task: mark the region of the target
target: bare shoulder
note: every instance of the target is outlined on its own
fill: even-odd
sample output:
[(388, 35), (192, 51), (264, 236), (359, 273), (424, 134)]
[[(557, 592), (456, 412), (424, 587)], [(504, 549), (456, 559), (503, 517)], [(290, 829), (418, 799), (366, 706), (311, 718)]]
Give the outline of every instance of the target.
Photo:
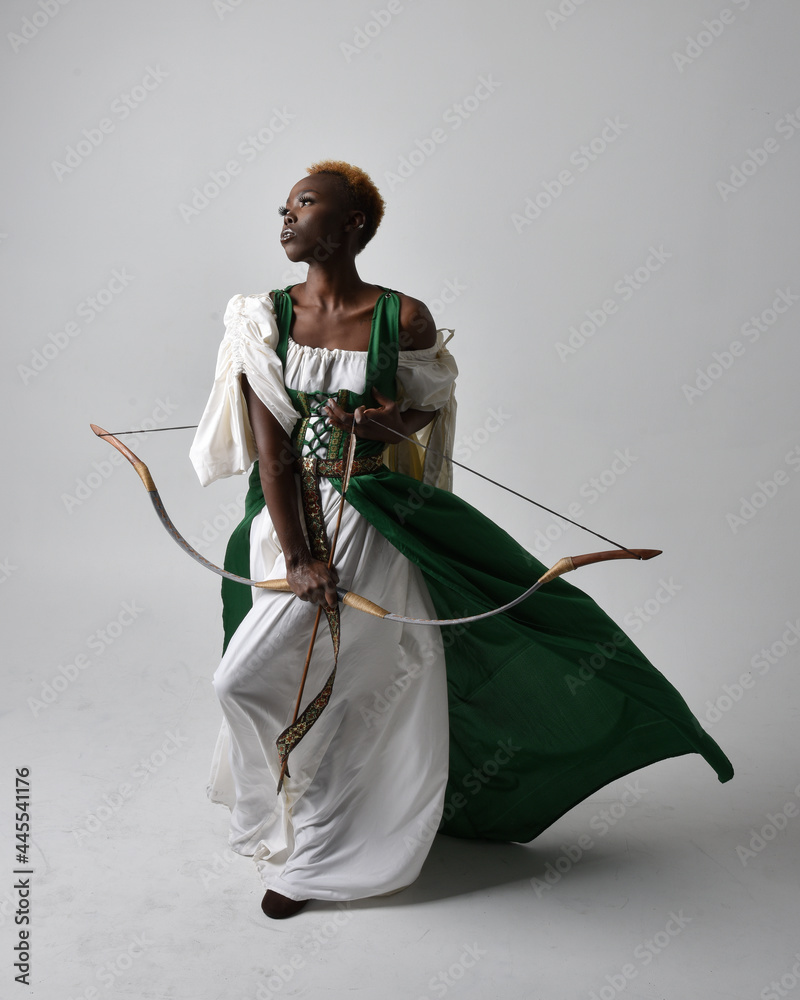
[(436, 325), (432, 315), (424, 302), (406, 294), (398, 292), (400, 303), (399, 328), (400, 346), (401, 350), (419, 350), (432, 347), (436, 340)]

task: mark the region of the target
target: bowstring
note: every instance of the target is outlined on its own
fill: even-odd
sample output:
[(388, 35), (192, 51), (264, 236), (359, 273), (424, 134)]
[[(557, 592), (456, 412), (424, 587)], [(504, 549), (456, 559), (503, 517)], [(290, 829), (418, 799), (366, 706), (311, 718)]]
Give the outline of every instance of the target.
[[(611, 544), (638, 559), (639, 557), (625, 546), (550, 508), (472, 468), (457, 461), (453, 457), (402, 433), (392, 428), (392, 433), (436, 455), (494, 485), (576, 526), (598, 538)], [(383, 427), (380, 423), (364, 415), (363, 420), (376, 426)]]
[(133, 430), (129, 430), (110, 432), (106, 432), (97, 436), (112, 436), (117, 437), (121, 435), (137, 434), (158, 432), (187, 429), (196, 429), (199, 425), (183, 425), (181, 426), (156, 428)]
[[(446, 460), (452, 464), (466, 471), (559, 518), (628, 553), (635, 558), (639, 558), (629, 548), (614, 540), (523, 494), (456, 460), (451, 456), (444, 453), (396, 430), (392, 429), (393, 434)], [(126, 434), (137, 434), (188, 429), (196, 429), (198, 425), (183, 425), (181, 426), (109, 432), (100, 436), (118, 436)], [(363, 421), (384, 429), (383, 425), (371, 418), (364, 416)]]

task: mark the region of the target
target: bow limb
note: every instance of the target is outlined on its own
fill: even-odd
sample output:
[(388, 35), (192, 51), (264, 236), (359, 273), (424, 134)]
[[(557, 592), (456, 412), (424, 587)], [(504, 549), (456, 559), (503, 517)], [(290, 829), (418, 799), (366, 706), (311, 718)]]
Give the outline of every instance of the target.
[[(294, 593), (286, 578), (259, 581), (232, 573), (213, 563), (195, 550), (179, 532), (167, 513), (148, 467), (140, 458), (114, 436), (96, 424), (90, 424), (94, 433), (105, 440), (122, 454), (134, 467), (150, 497), (158, 517), (170, 535), (185, 552), (203, 566), (218, 575), (232, 581), (257, 588), (281, 592)], [(359, 595), (347, 591), (343, 588), (337, 587), (337, 595), (342, 602), (354, 606), (353, 599), (364, 604), (358, 609), (382, 618), (388, 612)], [(346, 482), (343, 479), (343, 493), (348, 483), (353, 464), (348, 462), (345, 471)], [(334, 545), (341, 521), (342, 505), (340, 501)]]
[(291, 592), (291, 588), (286, 580), (275, 580), (257, 581), (234, 574), (216, 565), (196, 551), (178, 531), (166, 511), (149, 469), (145, 463), (113, 435), (105, 431), (97, 425), (91, 424), (91, 428), (97, 436), (101, 437), (118, 450), (131, 464), (137, 472), (149, 495), (159, 519), (171, 536), (184, 551), (206, 568), (223, 577), (243, 584), (262, 589)]
[(344, 604), (386, 620), (415, 625), (435, 625), (440, 626), (466, 624), (489, 618), (507, 611), (520, 604), (548, 582), (573, 570), (602, 561), (633, 558), (639, 560), (646, 560), (661, 554), (661, 550), (641, 549), (618, 549), (609, 551), (591, 553), (561, 558), (527, 590), (513, 600), (502, 606), (479, 614), (452, 619), (419, 619), (393, 614), (356, 594), (348, 593), (342, 598)]

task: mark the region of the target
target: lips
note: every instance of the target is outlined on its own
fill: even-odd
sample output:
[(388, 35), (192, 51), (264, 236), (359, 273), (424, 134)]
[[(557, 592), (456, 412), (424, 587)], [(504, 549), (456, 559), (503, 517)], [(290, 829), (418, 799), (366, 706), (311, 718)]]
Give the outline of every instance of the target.
[(296, 234), (290, 229), (284, 229), (281, 234), (280, 239), (281, 242), (284, 243), (291, 239), (295, 237)]

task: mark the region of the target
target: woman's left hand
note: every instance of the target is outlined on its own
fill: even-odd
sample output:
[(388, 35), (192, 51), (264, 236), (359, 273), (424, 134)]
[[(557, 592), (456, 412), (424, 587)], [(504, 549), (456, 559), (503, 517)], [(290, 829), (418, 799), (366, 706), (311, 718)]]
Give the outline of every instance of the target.
[(372, 392), (379, 406), (374, 408), (358, 407), (352, 415), (343, 410), (334, 399), (330, 399), (324, 408), (329, 424), (349, 432), (354, 426), (357, 437), (394, 443), (401, 439), (392, 431), (397, 431), (401, 435), (407, 434), (403, 417), (395, 402), (383, 396), (373, 387)]

